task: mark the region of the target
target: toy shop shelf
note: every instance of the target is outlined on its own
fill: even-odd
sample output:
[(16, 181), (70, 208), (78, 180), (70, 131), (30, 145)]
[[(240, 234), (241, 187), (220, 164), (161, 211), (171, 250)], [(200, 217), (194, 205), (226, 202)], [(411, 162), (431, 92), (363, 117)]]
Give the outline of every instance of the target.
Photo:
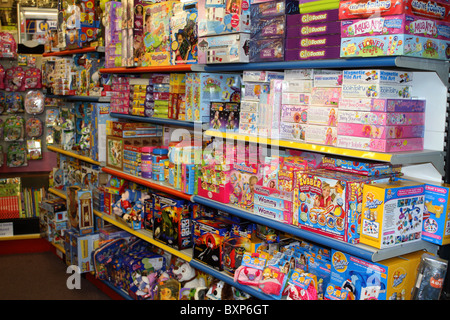
[(156, 190), (162, 191), (177, 197), (190, 201), (192, 196), (175, 189), (167, 183), (154, 181), (149, 179), (138, 177), (113, 169), (106, 167), (102, 167), (102, 171), (115, 176), (121, 178), (134, 182), (138, 184), (143, 185)]
[[(20, 235), (8, 236), (0, 237), (0, 241), (20, 240), (24, 240), (37, 239), (41, 238), (41, 234), (40, 233), (37, 233), (33, 234), (28, 234)], [(1, 224), (1, 219), (0, 222)]]
[(42, 57), (55, 56), (65, 56), (79, 53), (96, 52), (104, 52), (104, 47), (102, 46), (98, 46), (100, 47), (89, 47), (78, 49), (67, 50), (51, 52), (43, 53)]
[(205, 65), (201, 64), (192, 64), (192, 71), (199, 72), (224, 72), (233, 71), (256, 70), (275, 70), (298, 69), (310, 68), (323, 69), (334, 69), (371, 68), (401, 68), (426, 71), (434, 71), (437, 73), (444, 84), (448, 84), (449, 61), (401, 56), (392, 56), (388, 57), (374, 57), (362, 58), (316, 59), (297, 61), (265, 62), (254, 63), (216, 64)]
[(233, 277), (232, 277), (225, 273), (217, 270), (211, 267), (200, 261), (193, 259), (190, 261), (190, 265), (196, 269), (197, 269), (211, 275), (216, 278), (225, 282), (261, 300), (274, 300), (274, 298), (270, 296), (266, 295), (259, 290), (253, 288), (249, 286), (242, 285), (234, 281)]
[(87, 96), (67, 95), (48, 95), (47, 93), (46, 97), (48, 98), (63, 99), (69, 101), (76, 101), (95, 102), (110, 102), (111, 97), (101, 96)]
[(295, 226), (286, 224), (275, 220), (270, 219), (257, 215), (250, 211), (244, 210), (232, 205), (222, 203), (195, 195), (191, 201), (218, 209), (248, 220), (288, 233), (306, 240), (314, 242), (321, 245), (343, 251), (358, 257), (375, 262), (424, 249), (434, 253), (437, 251), (437, 246), (425, 241), (419, 241), (408, 243), (404, 245), (400, 245), (389, 249), (379, 249), (361, 244), (352, 244), (338, 240), (305, 230), (299, 228)]
[(74, 152), (64, 150), (58, 147), (52, 146), (47, 146), (47, 149), (55, 152), (59, 153), (87, 162), (97, 165), (100, 165), (100, 162), (95, 161), (92, 159), (88, 157), (80, 155)]
[(117, 74), (115, 73), (128, 74), (146, 73), (165, 72), (187, 72), (192, 70), (193, 65), (189, 64), (184, 64), (180, 65), (159, 66), (147, 67), (125, 67), (103, 68), (99, 69), (100, 73)]
[(147, 122), (162, 125), (171, 125), (180, 127), (193, 128), (194, 128), (196, 124), (201, 128), (202, 124), (188, 121), (179, 120), (162, 118), (150, 117), (137, 116), (125, 114), (115, 113), (110, 113), (110, 117), (116, 118), (135, 121), (140, 122)]
[(123, 222), (118, 220), (113, 216), (94, 210), (94, 214), (99, 217), (106, 221), (144, 240), (162, 249), (183, 259), (188, 262), (192, 260), (192, 249), (187, 249), (179, 251), (158, 241), (153, 238), (152, 232), (144, 229), (136, 230), (129, 227)]
[(47, 189), (49, 190), (48, 191), (53, 194), (56, 195), (61, 198), (66, 199), (66, 192), (62, 190), (57, 189), (52, 187), (51, 187)]
[(257, 143), (288, 148), (336, 155), (357, 158), (387, 162), (394, 164), (406, 164), (425, 163), (432, 162), (438, 168), (443, 167), (443, 151), (427, 150), (397, 153), (389, 153), (373, 152), (335, 147), (332, 146), (320, 145), (292, 141), (273, 139), (235, 133), (227, 133), (210, 130), (205, 131), (205, 135), (219, 138)]

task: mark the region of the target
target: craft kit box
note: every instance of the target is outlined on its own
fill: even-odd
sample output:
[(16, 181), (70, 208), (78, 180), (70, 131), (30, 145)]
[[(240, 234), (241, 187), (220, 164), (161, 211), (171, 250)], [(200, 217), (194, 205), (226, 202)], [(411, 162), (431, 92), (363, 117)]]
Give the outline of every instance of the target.
[(313, 87), (314, 87), (314, 81), (312, 80), (286, 80), (282, 82), (282, 92), (300, 92), (309, 93), (311, 92)]
[(391, 175), (400, 172), (401, 168), (400, 166), (394, 166), (388, 163), (381, 163), (377, 162), (373, 163), (369, 162), (364, 162), (341, 159), (324, 156), (322, 159), (321, 167), (325, 169), (329, 170), (352, 173), (360, 175), (369, 176), (376, 176)]
[(398, 85), (409, 84), (413, 79), (413, 72), (399, 71), (392, 70), (374, 69), (361, 69), (357, 70), (343, 70), (343, 84), (358, 84), (362, 83), (367, 84), (391, 84)]
[(421, 240), (424, 205), (424, 199), (425, 185), (419, 182), (400, 180), (387, 182), (369, 185), (369, 184), (364, 185), (363, 191), (362, 212), (360, 242), (367, 245), (381, 249), (386, 248), (390, 248), (407, 243)]
[(309, 24), (298, 26), (288, 26), (286, 32), (286, 38), (290, 38), (310, 36), (319, 36), (329, 34), (336, 34), (339, 36), (340, 25), (340, 21), (328, 21), (326, 22)]
[(210, 102), (234, 102), (239, 103), (241, 99), (241, 80), (239, 74), (192, 73), (188, 73), (186, 77), (186, 92), (187, 96), (186, 101), (186, 121), (205, 122), (210, 122)]
[(340, 46), (341, 42), (341, 37), (337, 35), (324, 35), (320, 36), (314, 36), (308, 37), (310, 36), (292, 38), (288, 38), (285, 40), (286, 50), (298, 49), (309, 48), (332, 47), (336, 46)]
[(283, 124), (283, 122), (294, 123), (301, 123), (305, 124), (307, 123), (308, 111), (308, 106), (306, 105), (297, 105), (283, 104), (281, 108), (280, 115), (280, 120)]
[(314, 125), (337, 126), (337, 117), (338, 109), (333, 106), (314, 106), (312, 105), (308, 107), (307, 116), (307, 123)]
[(388, 139), (411, 138), (424, 138), (424, 126), (419, 125), (405, 126), (400, 125), (398, 126), (387, 126), (367, 124), (347, 123), (337, 123), (337, 134), (341, 136), (350, 136), (371, 138), (378, 139)]
[(339, 100), (341, 96), (341, 88), (339, 87), (331, 87), (327, 88), (321, 87), (313, 87), (311, 94), (311, 99), (310, 103), (311, 105), (334, 106), (338, 107)]
[(342, 297), (327, 297), (327, 294), (333, 292), (333, 289), (328, 287), (338, 286), (348, 296), (349, 300), (410, 300), (412, 290), (415, 284), (417, 271), (423, 251), (417, 251), (413, 253), (376, 262), (371, 262), (361, 258), (336, 250), (332, 250), (331, 255), (331, 275), (329, 284), (325, 290), (327, 299), (333, 299), (340, 300)]
[(314, 125), (308, 124), (305, 129), (305, 141), (309, 143), (327, 145), (332, 146), (336, 146), (337, 134), (337, 128), (332, 126)]
[(210, 0), (199, 0), (197, 4), (198, 12), (198, 33), (199, 37), (232, 33), (239, 33), (250, 32), (250, 4), (246, 1), (218, 0), (208, 1)]
[(423, 0), (390, 0), (382, 1), (360, 0), (346, 0), (339, 3), (339, 20), (366, 18), (370, 17), (374, 15), (381, 16), (387, 16), (401, 14), (411, 14), (438, 20), (445, 20), (448, 16), (450, 8), (450, 4), (444, 0), (431, 1)]
[(268, 18), (264, 18), (259, 20), (252, 21), (251, 26), (251, 32), (250, 32), (252, 39), (262, 39), (267, 37), (271, 37), (284, 36), (285, 32), (286, 24), (286, 18), (285, 14), (280, 16), (272, 17)]
[(425, 198), (423, 222), (422, 239), (439, 245), (445, 245), (450, 243), (450, 215), (449, 200), (450, 185), (446, 184), (435, 184), (425, 183)]
[(342, 87), (341, 96), (344, 98), (374, 98), (391, 99), (395, 99), (402, 98), (407, 99), (411, 98), (412, 94), (412, 86), (408, 85), (392, 85), (370, 84), (361, 83), (355, 84), (347, 84), (343, 83)]
[(448, 22), (410, 15), (396, 15), (364, 19), (348, 20), (341, 21), (341, 37), (343, 38), (359, 36), (366, 36), (402, 34), (420, 36), (429, 38), (433, 38), (445, 40), (450, 40), (449, 30), (450, 26)]
[(280, 139), (285, 140), (291, 140), (301, 142), (305, 142), (306, 132), (307, 125), (305, 124), (290, 122), (280, 122), (279, 127), (279, 131), (278, 135)]
[(340, 57), (361, 57), (384, 56), (396, 56), (400, 55), (425, 58), (445, 60), (449, 58), (447, 51), (449, 41), (425, 37), (402, 34), (390, 35), (373, 36), (359, 37), (341, 38)]
[(342, 110), (371, 111), (376, 112), (425, 112), (426, 100), (414, 99), (385, 99), (363, 98), (341, 98), (339, 102), (339, 109)]
[(230, 34), (215, 36), (202, 37), (198, 39), (198, 63), (201, 64), (234, 63), (242, 63), (249, 62), (249, 49), (250, 33), (236, 33), (234, 34)]
[(337, 137), (336, 146), (344, 148), (354, 149), (367, 151), (386, 152), (395, 152), (412, 151), (416, 151), (423, 150), (424, 140), (423, 138), (410, 138), (388, 139), (375, 139), (362, 137), (348, 136), (344, 136), (338, 135)]
[(291, 26), (307, 24), (314, 23), (320, 23), (330, 21), (339, 21), (339, 9), (333, 9), (331, 10), (326, 10), (315, 12), (300, 14), (292, 14), (286, 16), (287, 25)]
[(335, 59), (339, 58), (340, 54), (340, 46), (330, 46), (314, 49), (312, 48), (308, 49), (302, 48), (304, 49), (295, 49), (285, 50), (285, 61), (297, 61), (301, 60), (320, 59)]
[(366, 177), (346, 173), (317, 169), (308, 173), (302, 172), (295, 172), (294, 177), (293, 224), (298, 226), (303, 229), (344, 241), (352, 243), (359, 243), (358, 231), (362, 205), (362, 188), (364, 184), (370, 180)]
[(417, 126), (417, 125), (421, 126), (425, 124), (425, 114), (421, 112), (394, 112), (390, 113), (380, 112), (371, 112), (348, 110), (339, 110), (337, 118), (339, 123), (350, 123), (363, 124), (382, 125), (386, 125)]

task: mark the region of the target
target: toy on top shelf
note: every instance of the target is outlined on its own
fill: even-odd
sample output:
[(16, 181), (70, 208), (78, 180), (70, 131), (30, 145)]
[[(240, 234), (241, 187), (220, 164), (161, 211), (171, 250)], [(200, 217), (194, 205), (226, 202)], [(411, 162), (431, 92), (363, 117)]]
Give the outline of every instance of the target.
[(0, 32), (1, 45), (0, 46), (0, 58), (16, 58), (17, 56), (17, 46), (16, 42), (12, 33), (6, 32)]

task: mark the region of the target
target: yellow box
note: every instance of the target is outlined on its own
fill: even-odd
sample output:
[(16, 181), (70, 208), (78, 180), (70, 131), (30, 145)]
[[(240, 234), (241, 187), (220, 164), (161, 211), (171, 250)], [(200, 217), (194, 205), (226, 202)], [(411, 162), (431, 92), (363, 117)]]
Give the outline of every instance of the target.
[(406, 243), (421, 240), (424, 203), (424, 197), (425, 185), (419, 182), (398, 180), (389, 183), (371, 184), (364, 185), (363, 192), (363, 209), (361, 227), (360, 243), (375, 247), (380, 249), (385, 248), (389, 248)]

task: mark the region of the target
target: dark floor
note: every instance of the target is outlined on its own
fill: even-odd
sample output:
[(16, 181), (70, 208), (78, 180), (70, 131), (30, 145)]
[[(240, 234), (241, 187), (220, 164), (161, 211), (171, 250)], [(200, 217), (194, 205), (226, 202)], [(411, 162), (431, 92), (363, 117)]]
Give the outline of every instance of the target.
[(68, 289), (66, 284), (69, 277), (74, 274), (66, 272), (67, 267), (63, 261), (53, 253), (49, 252), (0, 255), (0, 300), (110, 300), (109, 296), (104, 293), (83, 276), (80, 277), (80, 289)]

